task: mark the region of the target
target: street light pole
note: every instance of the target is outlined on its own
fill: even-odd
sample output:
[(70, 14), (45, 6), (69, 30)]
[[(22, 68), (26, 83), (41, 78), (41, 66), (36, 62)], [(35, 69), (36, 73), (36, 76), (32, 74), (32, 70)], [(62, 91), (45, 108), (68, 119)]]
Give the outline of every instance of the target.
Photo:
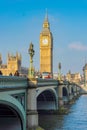
[(58, 68), (58, 80), (61, 80), (61, 63), (59, 61)]
[(33, 61), (33, 57), (35, 53), (35, 51), (34, 51), (32, 42), (31, 41), (30, 46), (28, 50), (28, 52), (30, 56), (30, 65), (28, 75), (29, 78), (34, 78), (34, 72)]

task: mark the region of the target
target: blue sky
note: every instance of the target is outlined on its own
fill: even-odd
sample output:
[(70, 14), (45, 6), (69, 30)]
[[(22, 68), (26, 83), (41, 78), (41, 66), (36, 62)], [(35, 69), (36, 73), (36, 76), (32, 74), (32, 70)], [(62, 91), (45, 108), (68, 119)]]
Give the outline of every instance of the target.
[(50, 24), (50, 28), (53, 35), (54, 43), (53, 43), (54, 48), (53, 49), (54, 53), (53, 58), (53, 68), (54, 72), (58, 72), (58, 63), (61, 62), (62, 66), (61, 70), (63, 74), (66, 74), (70, 69), (72, 73), (80, 72), (82, 75), (82, 69), (84, 65), (87, 60), (87, 0), (50, 0), (0, 0), (0, 51), (2, 55), (3, 59), (3, 63), (6, 63), (7, 53), (10, 52), (10, 53), (15, 55), (17, 51), (22, 54), (22, 66), (29, 67), (29, 57), (28, 50), (31, 40), (34, 45), (35, 52), (34, 61), (34, 65), (36, 70), (39, 70), (39, 39), (40, 33), (42, 30), (42, 25), (45, 17), (46, 9), (47, 7), (48, 13), (48, 17)]

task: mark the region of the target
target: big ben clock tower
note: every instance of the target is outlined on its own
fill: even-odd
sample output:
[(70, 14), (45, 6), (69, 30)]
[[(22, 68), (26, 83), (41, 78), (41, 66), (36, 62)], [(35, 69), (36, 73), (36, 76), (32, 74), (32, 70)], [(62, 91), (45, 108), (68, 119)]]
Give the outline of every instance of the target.
[(45, 19), (43, 24), (43, 28), (41, 33), (40, 34), (40, 72), (48, 72), (53, 73), (53, 38), (52, 34), (50, 30), (50, 25), (48, 21), (48, 17), (46, 13)]

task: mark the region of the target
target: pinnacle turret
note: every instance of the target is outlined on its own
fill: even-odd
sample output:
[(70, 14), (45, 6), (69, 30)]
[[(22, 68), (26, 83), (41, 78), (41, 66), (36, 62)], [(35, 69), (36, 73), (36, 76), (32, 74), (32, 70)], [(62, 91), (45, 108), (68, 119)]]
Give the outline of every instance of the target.
[(50, 29), (50, 27), (48, 19), (48, 15), (47, 10), (45, 16), (45, 17), (43, 25), (43, 29)]

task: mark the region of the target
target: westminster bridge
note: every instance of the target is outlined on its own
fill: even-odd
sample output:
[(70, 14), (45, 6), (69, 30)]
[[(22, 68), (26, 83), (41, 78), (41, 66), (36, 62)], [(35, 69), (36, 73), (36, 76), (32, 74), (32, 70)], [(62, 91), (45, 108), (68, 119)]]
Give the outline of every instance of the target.
[(18, 116), (20, 119), (21, 129), (24, 130), (29, 130), (33, 128), (37, 128), (39, 126), (38, 117), (38, 110), (57, 110), (63, 105), (68, 103), (80, 95), (82, 91), (80, 86), (74, 83), (71, 83), (67, 81), (60, 81), (53, 79), (37, 79), (31, 80), (25, 77), (9, 76), (0, 76), (0, 108), (4, 105), (7, 110), (9, 108), (10, 111), (14, 112), (14, 114), (18, 115)]

